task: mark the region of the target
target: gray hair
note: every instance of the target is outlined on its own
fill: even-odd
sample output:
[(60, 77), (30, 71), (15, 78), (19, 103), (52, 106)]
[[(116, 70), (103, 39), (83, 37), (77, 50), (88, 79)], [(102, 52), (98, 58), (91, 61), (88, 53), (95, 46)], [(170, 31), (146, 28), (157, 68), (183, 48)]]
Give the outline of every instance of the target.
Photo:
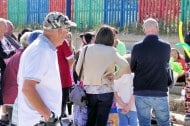
[(145, 20), (143, 26), (144, 29), (151, 29), (155, 28), (159, 29), (159, 27), (158, 23), (155, 19), (151, 18), (149, 18)]

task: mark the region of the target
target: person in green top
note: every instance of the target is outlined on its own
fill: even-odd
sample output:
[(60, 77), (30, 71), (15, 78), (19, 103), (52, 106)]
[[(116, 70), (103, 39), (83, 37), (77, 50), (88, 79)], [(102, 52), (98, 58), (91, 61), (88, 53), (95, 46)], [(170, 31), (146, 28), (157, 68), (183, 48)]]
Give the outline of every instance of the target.
[(171, 69), (179, 75), (184, 74), (185, 70), (184, 72), (182, 65), (178, 62), (174, 61), (173, 57), (171, 57), (169, 62)]
[(117, 38), (117, 43), (116, 48), (120, 55), (123, 56), (126, 54), (126, 47), (124, 43), (118, 39)]
[(114, 27), (113, 30), (115, 37), (114, 48), (115, 46), (117, 50), (120, 55), (123, 56), (126, 54), (126, 47), (124, 43), (117, 38), (118, 32)]

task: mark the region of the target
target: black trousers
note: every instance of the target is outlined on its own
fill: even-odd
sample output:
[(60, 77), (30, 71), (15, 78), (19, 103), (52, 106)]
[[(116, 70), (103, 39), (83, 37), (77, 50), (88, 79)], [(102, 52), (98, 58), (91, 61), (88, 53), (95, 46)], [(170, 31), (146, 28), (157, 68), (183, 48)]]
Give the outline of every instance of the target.
[(106, 126), (110, 110), (113, 100), (113, 93), (105, 93), (103, 94), (87, 94), (87, 98), (88, 102), (87, 107), (88, 117), (86, 126)]
[(69, 87), (67, 88), (62, 88), (62, 108), (61, 117), (67, 116), (66, 115), (65, 113), (66, 109), (66, 105), (68, 105), (68, 114), (71, 115), (72, 109), (72, 104), (69, 100), (69, 93), (71, 88)]

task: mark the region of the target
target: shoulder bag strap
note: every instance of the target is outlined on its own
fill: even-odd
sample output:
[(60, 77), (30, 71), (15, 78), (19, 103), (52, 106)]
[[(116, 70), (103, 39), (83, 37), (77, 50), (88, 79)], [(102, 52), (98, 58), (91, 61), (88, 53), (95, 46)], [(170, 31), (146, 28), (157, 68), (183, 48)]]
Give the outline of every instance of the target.
[(83, 67), (84, 62), (86, 53), (88, 46), (86, 46), (84, 52), (84, 54), (82, 64), (79, 74), (79, 80), (80, 80), (82, 75)]

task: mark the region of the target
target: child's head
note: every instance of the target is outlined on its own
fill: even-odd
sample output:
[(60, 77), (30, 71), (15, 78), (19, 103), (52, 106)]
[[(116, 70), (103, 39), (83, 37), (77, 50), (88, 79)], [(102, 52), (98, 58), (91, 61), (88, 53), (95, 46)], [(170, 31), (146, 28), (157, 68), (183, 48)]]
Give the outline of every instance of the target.
[(173, 56), (174, 61), (176, 61), (178, 59), (185, 58), (181, 55), (183, 54), (180, 54), (179, 50), (178, 50), (175, 48), (171, 48), (171, 54), (170, 54), (172, 58)]
[(179, 55), (179, 51), (175, 48), (171, 48), (171, 55), (170, 53), (171, 56), (174, 60), (175, 62), (180, 56)]

